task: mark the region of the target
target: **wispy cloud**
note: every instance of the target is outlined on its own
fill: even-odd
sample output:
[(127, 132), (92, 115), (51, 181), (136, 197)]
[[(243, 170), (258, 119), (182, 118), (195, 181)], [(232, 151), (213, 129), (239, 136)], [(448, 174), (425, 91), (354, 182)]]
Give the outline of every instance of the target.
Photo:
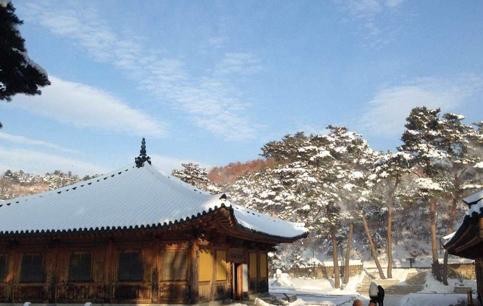
[(212, 47), (216, 48), (220, 48), (224, 46), (227, 41), (228, 40), (226, 36), (220, 35), (216, 36), (213, 36), (208, 39), (208, 44)]
[(84, 84), (63, 80), (54, 76), (50, 76), (51, 85), (42, 90), (42, 95), (36, 96), (31, 96), (19, 95), (15, 97), (13, 106), (22, 108), (28, 111), (36, 113), (68, 124), (72, 124), (79, 127), (96, 128), (109, 131), (125, 133), (133, 135), (148, 136), (161, 136), (164, 132), (163, 126), (148, 115), (138, 110), (131, 107), (126, 103), (104, 91), (98, 89)]
[(72, 159), (59, 155), (49, 154), (32, 150), (14, 149), (8, 149), (0, 147), (0, 170), (4, 171), (8, 169), (15, 170), (23, 170), (27, 172), (38, 173), (38, 174), (60, 169), (64, 171), (71, 171), (76, 174), (82, 175), (89, 174), (103, 173), (107, 170), (94, 164), (80, 160)]
[(390, 13), (396, 11), (402, 4), (406, 0), (335, 0), (335, 3), (341, 7), (350, 17), (354, 19), (362, 25), (362, 30), (361, 32), (366, 40), (370, 40), (371, 44), (377, 46), (385, 43), (388, 39), (381, 37), (382, 32), (380, 23), (378, 22), (378, 18), (382, 16), (386, 13)]
[[(30, 22), (35, 22), (45, 27), (54, 34), (70, 39), (86, 51), (95, 60), (111, 64), (133, 80), (138, 88), (149, 93), (162, 103), (167, 100), (172, 107), (188, 114), (189, 118), (197, 125), (213, 133), (229, 139), (244, 139), (254, 137), (255, 130), (252, 123), (242, 114), (247, 105), (241, 95), (228, 80), (226, 73), (252, 73), (259, 65), (255, 56), (248, 53), (229, 53), (210, 71), (200, 77), (192, 75), (187, 68), (185, 61), (164, 55), (157, 51), (147, 47), (141, 42), (132, 37), (126, 37), (115, 31), (99, 16), (95, 9), (90, 8), (83, 3), (79, 4), (50, 1), (24, 3), (23, 11), (27, 13)], [(225, 78), (219, 78), (220, 73), (224, 73)], [(242, 66), (244, 62), (250, 65)]]
[(363, 114), (361, 122), (363, 126), (370, 134), (380, 136), (388, 136), (388, 137), (401, 135), (404, 128), (405, 120), (411, 109), (417, 106), (426, 106), (434, 108), (441, 108), (446, 111), (451, 111), (464, 104), (468, 99), (477, 94), (483, 92), (483, 79), (476, 76), (460, 76), (448, 79), (430, 78), (422, 78), (396, 86), (386, 87), (378, 91), (369, 103), (367, 111)]
[(16, 135), (3, 132), (0, 132), (0, 140), (6, 141), (12, 143), (24, 145), (39, 146), (66, 152), (75, 152), (77, 151), (73, 150), (45, 141), (31, 138), (19, 135)]
[(215, 69), (215, 73), (223, 75), (231, 74), (248, 75), (256, 73), (260, 71), (262, 67), (258, 58), (250, 53), (238, 52), (236, 53), (226, 53), (220, 62)]

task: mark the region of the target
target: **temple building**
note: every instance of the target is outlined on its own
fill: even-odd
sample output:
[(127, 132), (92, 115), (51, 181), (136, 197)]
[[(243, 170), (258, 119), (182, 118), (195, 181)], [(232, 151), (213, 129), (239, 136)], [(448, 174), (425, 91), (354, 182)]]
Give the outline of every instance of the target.
[(479, 305), (483, 305), (482, 297), (483, 299), (483, 190), (480, 191), (465, 198), (464, 201), (468, 206), (469, 208), (461, 224), (455, 233), (450, 236), (444, 246), (447, 249), (448, 253), (457, 256), (475, 260), (475, 268), (477, 283), (477, 290)]
[(280, 243), (289, 243), (308, 235), (303, 225), (274, 218), (232, 203), (224, 194), (212, 195), (199, 191), (175, 178), (163, 175), (153, 167), (146, 153), (143, 140), (142, 152), (132, 165), (92, 179), (47, 192), (0, 202), (0, 303), (64, 303), (168, 304), (191, 304), (214, 300), (239, 299), (268, 291), (268, 262), (267, 253)]

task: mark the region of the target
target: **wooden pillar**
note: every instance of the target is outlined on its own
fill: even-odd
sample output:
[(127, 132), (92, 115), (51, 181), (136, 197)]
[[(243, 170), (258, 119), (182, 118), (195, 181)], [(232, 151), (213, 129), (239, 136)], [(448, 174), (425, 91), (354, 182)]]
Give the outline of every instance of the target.
[(115, 256), (114, 248), (112, 239), (108, 239), (105, 255), (104, 277), (105, 281), (105, 298), (107, 303), (113, 303), (114, 299), (114, 278), (115, 260), (114, 256)]
[(198, 288), (199, 290), (198, 277), (198, 257), (199, 247), (198, 242), (196, 239), (192, 242), (190, 250), (190, 268), (189, 279), (190, 297), (191, 303), (198, 303), (199, 299), (199, 293)]
[(152, 303), (158, 303), (159, 299), (159, 294), (160, 272), (161, 272), (160, 267), (161, 263), (160, 262), (160, 243), (158, 239), (156, 238), (153, 243), (152, 250), (154, 252), (152, 259), (152, 263), (151, 286), (152, 290), (151, 295), (151, 299)]
[(475, 270), (477, 285), (477, 297), (479, 302), (482, 303), (483, 301), (483, 258), (477, 258), (475, 261)]
[(16, 244), (12, 243), (8, 246), (8, 262), (7, 275), (5, 280), (9, 285), (9, 289), (8, 298), (9, 302), (14, 302), (15, 298), (14, 293), (16, 287), (18, 283), (19, 271), (20, 271), (19, 266), (20, 268), (21, 255), (17, 248)]
[(48, 303), (55, 303), (56, 293), (56, 286), (58, 279), (57, 266), (59, 249), (57, 241), (52, 241), (49, 243), (49, 247), (44, 254), (45, 254), (45, 266), (47, 293)]
[(212, 266), (210, 286), (211, 290), (210, 295), (210, 299), (211, 301), (215, 299), (215, 288), (216, 270), (216, 248), (212, 247), (210, 247), (210, 251), (212, 255)]

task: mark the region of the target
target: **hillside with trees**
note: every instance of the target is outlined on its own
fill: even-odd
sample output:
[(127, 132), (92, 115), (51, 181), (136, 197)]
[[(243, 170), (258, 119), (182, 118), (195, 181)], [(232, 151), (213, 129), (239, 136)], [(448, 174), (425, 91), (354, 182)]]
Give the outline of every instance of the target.
[(6, 170), (0, 177), (0, 200), (6, 200), (20, 196), (38, 193), (59, 188), (65, 186), (70, 185), (82, 180), (86, 180), (95, 177), (87, 175), (83, 177), (80, 177), (69, 172), (66, 173), (59, 170), (54, 171), (50, 173), (46, 173), (42, 175), (38, 175), (27, 173), (21, 170), (19, 171)]
[[(381, 152), (373, 149), (361, 135), (342, 126), (327, 126), (328, 133), (320, 135), (300, 132), (266, 144), (261, 149), (261, 155), (267, 163), (259, 162), (260, 167), (251, 170), (248, 165), (234, 164), (245, 171), (239, 171), (243, 175), (234, 175), (228, 180), (212, 181), (207, 191), (224, 190), (233, 202), (293, 221), (304, 222), (311, 232), (308, 238), (294, 245), (280, 248), (278, 253), (273, 255), (272, 261), (277, 268), (289, 269), (294, 266), (309, 266), (331, 257), (333, 262), (335, 287), (340, 287), (338, 267), (342, 255), (346, 264), (352, 259), (371, 260), (376, 265), (380, 278), (392, 277), (393, 263), (411, 257), (430, 261), (435, 271), (442, 271), (440, 238), (455, 230), (455, 221), (460, 219), (465, 210), (461, 198), (483, 187), (483, 138), (482, 123), (468, 124), (464, 122), (464, 116), (418, 106), (407, 117), (401, 145), (393, 151)], [(224, 172), (219, 170), (237, 168), (229, 165), (225, 168), (216, 168), (216, 173)], [(195, 181), (192, 176), (186, 183)], [(444, 281), (445, 275), (437, 275)]]

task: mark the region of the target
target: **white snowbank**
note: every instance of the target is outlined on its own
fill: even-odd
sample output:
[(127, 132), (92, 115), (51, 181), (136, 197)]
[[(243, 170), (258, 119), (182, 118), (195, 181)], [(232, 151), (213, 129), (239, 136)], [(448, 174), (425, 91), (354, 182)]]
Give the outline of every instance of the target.
[(274, 277), (270, 282), (270, 291), (277, 292), (282, 292), (289, 293), (295, 291), (309, 293), (319, 293), (339, 295), (348, 294), (355, 294), (358, 286), (364, 277), (364, 272), (350, 278), (348, 284), (342, 286), (344, 288), (334, 288), (333, 280), (324, 278), (315, 279), (307, 278), (293, 278), (288, 274), (278, 270)]
[[(296, 295), (299, 299), (292, 303), (285, 303), (290, 306), (301, 305), (326, 305), (351, 306), (354, 299), (361, 299), (366, 306), (368, 298), (357, 294), (357, 287), (362, 281), (364, 274), (359, 275), (351, 278), (349, 283), (344, 289), (334, 289), (332, 280), (324, 279), (292, 278), (288, 274), (277, 271), (275, 277), (270, 280), (270, 293), (282, 299), (285, 293), (290, 296)], [(426, 305), (443, 306), (454, 305), (459, 301), (466, 298), (466, 294), (454, 294), (454, 287), (468, 287), (476, 290), (476, 281), (472, 280), (467, 280), (449, 279), (449, 286), (445, 286), (433, 278), (431, 273), (427, 273), (424, 289), (420, 292), (406, 295), (398, 295), (386, 294), (385, 304), (393, 306), (415, 306)], [(394, 269), (392, 278), (400, 280), (400, 285), (403, 285), (408, 273), (417, 271), (417, 269)], [(271, 306), (268, 303), (261, 301), (256, 305), (263, 306)]]
[(466, 301), (466, 295), (458, 294), (410, 294), (403, 297), (399, 303), (400, 306), (422, 306), (420, 305), (429, 306), (446, 306), (453, 305), (461, 301), (461, 300)]
[(449, 294), (454, 293), (454, 287), (468, 287), (475, 291), (476, 291), (476, 280), (470, 280), (462, 279), (464, 280), (454, 279), (448, 279), (448, 286), (446, 286), (442, 283), (437, 280), (433, 277), (432, 273), (427, 273), (424, 288), (420, 293), (440, 293), (438, 294), (444, 293)]

